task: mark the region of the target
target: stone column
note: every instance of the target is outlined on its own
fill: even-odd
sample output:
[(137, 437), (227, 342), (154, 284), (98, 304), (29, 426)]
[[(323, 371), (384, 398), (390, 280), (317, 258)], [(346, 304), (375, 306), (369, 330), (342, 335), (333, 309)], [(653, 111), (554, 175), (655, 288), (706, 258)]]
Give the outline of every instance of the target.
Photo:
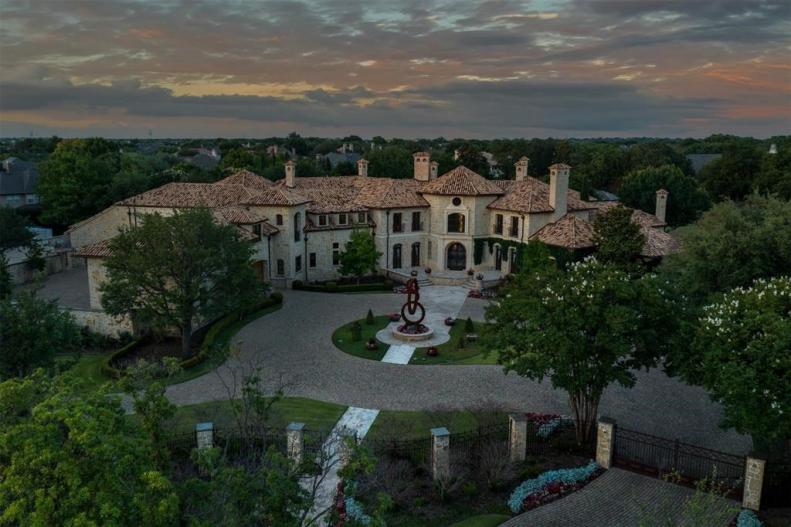
[(209, 422), (197, 423), (195, 427), (197, 447), (198, 449), (213, 448), (213, 423)]
[(742, 505), (745, 508), (756, 511), (760, 510), (760, 506), (765, 468), (765, 460), (755, 458), (748, 456), (745, 463), (744, 487)]
[(338, 445), (337, 450), (338, 456), (339, 468), (345, 467), (348, 463), (351, 457), (353, 444), (357, 443), (357, 435), (349, 431), (342, 431), (338, 437)]
[(509, 414), (509, 456), (511, 462), (517, 462), (524, 461), (526, 457), (527, 435), (527, 417), (523, 414)]
[(434, 480), (440, 480), (450, 477), (450, 453), (449, 449), (450, 443), (450, 433), (446, 427), (431, 428), (432, 448), (432, 474)]
[(287, 457), (298, 466), (303, 461), (304, 444), (304, 431), (305, 423), (293, 422), (286, 427)]
[(614, 445), (616, 424), (615, 421), (608, 418), (602, 418), (598, 421), (597, 432), (596, 455), (596, 462), (603, 468), (608, 469), (611, 467), (614, 450)]

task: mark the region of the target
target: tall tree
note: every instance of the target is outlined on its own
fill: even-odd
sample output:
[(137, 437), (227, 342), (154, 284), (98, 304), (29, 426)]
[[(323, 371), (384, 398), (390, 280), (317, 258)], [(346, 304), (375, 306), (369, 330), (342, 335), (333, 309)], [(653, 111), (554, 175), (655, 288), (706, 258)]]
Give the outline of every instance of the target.
[(33, 239), (33, 233), (26, 227), (27, 223), (26, 218), (15, 209), (7, 207), (0, 207), (0, 252), (13, 248), (25, 246), (29, 245)]
[(181, 332), (183, 354), (188, 356), (194, 323), (198, 317), (207, 319), (250, 304), (256, 300), (261, 289), (249, 261), (253, 249), (249, 242), (240, 239), (235, 226), (214, 223), (211, 212), (204, 208), (176, 212), (173, 216), (165, 217), (155, 214), (145, 216), (140, 227), (126, 228), (110, 242), (111, 256), (104, 261), (107, 272), (107, 281), (101, 286), (103, 308), (112, 315), (130, 314), (138, 321), (160, 329), (176, 326)]
[(752, 287), (732, 289), (704, 308), (692, 346), (678, 363), (682, 375), (688, 382), (701, 385), (710, 393), (713, 399), (723, 405), (727, 425), (735, 428), (738, 432), (752, 435), (755, 446), (764, 446), (768, 443), (789, 441), (791, 436), (791, 356), (791, 276), (756, 281)]
[(51, 366), (56, 352), (75, 350), (80, 342), (80, 330), (68, 312), (60, 310), (55, 302), (40, 299), (29, 293), (23, 293), (18, 295), (0, 300), (0, 378), (29, 375), (35, 368)]
[(401, 179), (408, 179), (413, 177), (413, 162), (410, 151), (401, 146), (387, 146), (380, 150), (372, 150), (366, 155), (369, 162), (369, 175), (376, 177), (385, 177)]
[(757, 278), (767, 278), (791, 275), (791, 202), (773, 198), (768, 198), (752, 195), (741, 206), (729, 201), (718, 204), (704, 214), (698, 222), (680, 230), (681, 251), (665, 258), (659, 269), (670, 281), (678, 284), (681, 289), (697, 303), (703, 303), (713, 293), (722, 292), (735, 287), (747, 287)]
[(42, 217), (43, 221), (66, 226), (91, 216), (108, 206), (112, 201), (112, 196), (110, 191), (112, 179), (119, 167), (119, 157), (117, 149), (113, 143), (99, 138), (71, 139), (61, 141), (51, 156), (39, 166), (40, 177), (37, 186), (37, 191), (41, 198), (43, 209)]
[(665, 165), (657, 168), (652, 167), (630, 172), (622, 181), (619, 193), (622, 201), (625, 205), (653, 214), (656, 207), (656, 191), (663, 188), (670, 193), (667, 205), (666, 220), (669, 225), (677, 226), (689, 223), (697, 219), (701, 213), (710, 207), (710, 200), (705, 191), (700, 188), (695, 178), (685, 175), (676, 165)]
[(349, 241), (345, 245), (345, 250), (339, 254), (340, 260), (339, 274), (346, 276), (355, 276), (359, 279), (366, 274), (376, 272), (378, 263), (382, 253), (377, 250), (373, 235), (365, 229), (356, 229), (351, 233)]
[(576, 427), (576, 436), (579, 444), (589, 440), (595, 423), (600, 399), (607, 387), (614, 382), (630, 388), (635, 382), (634, 370), (656, 365), (659, 356), (670, 350), (675, 343), (674, 335), (678, 334), (674, 307), (661, 282), (652, 274), (633, 281), (625, 272), (589, 257), (586, 261), (569, 264), (565, 272), (546, 265), (534, 270), (521, 272), (506, 286), (500, 300), (486, 308), (486, 319), (490, 324), (484, 326), (481, 343), (484, 349), (498, 353), (498, 361), (505, 369), (537, 381), (548, 377), (554, 387), (567, 392)]
[(708, 164), (701, 170), (700, 177), (704, 187), (713, 198), (720, 200), (724, 199), (741, 200), (751, 193), (755, 185), (755, 178), (761, 167), (761, 151), (754, 145), (747, 143), (739, 143), (729, 147), (724, 150), (721, 158)]
[(486, 158), (482, 155), (481, 150), (474, 145), (469, 143), (466, 143), (459, 147), (459, 154), (455, 164), (462, 165), (484, 177), (489, 177), (489, 166)]
[(88, 393), (63, 379), (53, 381), (40, 374), (31, 378), (10, 380), (0, 384), (0, 407), (5, 408), (8, 401), (14, 405), (14, 413), (0, 413), (0, 525), (65, 525), (166, 526), (179, 524), (179, 501), (171, 483), (154, 465), (147, 440), (138, 427), (127, 417), (118, 400), (103, 393)]
[(637, 224), (631, 221), (633, 211), (620, 204), (605, 211), (598, 213), (594, 221), (595, 241), (597, 248), (597, 256), (601, 261), (611, 263), (623, 268), (629, 268), (633, 266), (641, 254), (645, 241), (645, 237)]

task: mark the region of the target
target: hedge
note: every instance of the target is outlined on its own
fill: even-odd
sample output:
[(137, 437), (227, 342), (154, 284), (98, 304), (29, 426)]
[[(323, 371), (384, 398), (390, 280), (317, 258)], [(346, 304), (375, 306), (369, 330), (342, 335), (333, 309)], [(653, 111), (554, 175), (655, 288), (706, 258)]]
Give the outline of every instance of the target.
[(380, 283), (356, 284), (349, 284), (339, 285), (334, 282), (329, 282), (322, 284), (306, 284), (298, 280), (292, 281), (292, 288), (296, 290), (302, 290), (315, 292), (338, 293), (356, 292), (379, 291), (391, 291), (394, 285), (390, 279)]
[[(183, 360), (180, 364), (181, 368), (186, 370), (200, 364), (208, 358), (213, 350), (218, 336), (228, 327), (250, 315), (260, 310), (283, 303), (283, 293), (273, 292), (269, 298), (252, 308), (244, 310), (236, 310), (212, 323), (205, 334), (198, 353), (194, 356)], [(103, 373), (114, 379), (119, 379), (122, 375), (122, 371), (112, 366), (115, 361), (130, 353), (146, 340), (142, 337), (134, 340), (125, 346), (116, 351), (106, 358), (102, 366)]]

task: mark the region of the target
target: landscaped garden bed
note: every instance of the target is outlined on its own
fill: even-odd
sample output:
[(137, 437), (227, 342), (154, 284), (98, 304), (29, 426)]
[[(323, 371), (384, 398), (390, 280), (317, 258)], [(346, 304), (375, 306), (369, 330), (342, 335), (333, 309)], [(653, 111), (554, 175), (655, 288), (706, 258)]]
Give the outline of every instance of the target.
[(394, 283), (383, 276), (378, 276), (361, 277), (359, 280), (355, 278), (341, 278), (337, 280), (327, 281), (317, 281), (306, 283), (300, 280), (294, 280), (292, 283), (292, 289), (317, 292), (336, 293), (373, 292), (388, 292), (393, 290)]
[(480, 322), (474, 322), (472, 331), (469, 331), (468, 322), (464, 320), (457, 320), (450, 326), (448, 342), (435, 346), (437, 354), (432, 356), (427, 348), (417, 348), (411, 359), (410, 364), (426, 365), (437, 364), (497, 364), (497, 353), (490, 353), (485, 356), (479, 345), (477, 338), (472, 337), (477, 335), (484, 323)]
[(537, 477), (526, 480), (515, 489), (508, 501), (509, 507), (514, 514), (533, 509), (551, 502), (581, 488), (602, 473), (603, 469), (593, 461), (585, 465), (574, 468), (563, 468), (544, 472)]
[(375, 360), (381, 360), (387, 351), (388, 346), (376, 340), (376, 334), (390, 324), (390, 315), (380, 315), (368, 317), (346, 324), (335, 330), (332, 336), (333, 344), (340, 350), (355, 356)]

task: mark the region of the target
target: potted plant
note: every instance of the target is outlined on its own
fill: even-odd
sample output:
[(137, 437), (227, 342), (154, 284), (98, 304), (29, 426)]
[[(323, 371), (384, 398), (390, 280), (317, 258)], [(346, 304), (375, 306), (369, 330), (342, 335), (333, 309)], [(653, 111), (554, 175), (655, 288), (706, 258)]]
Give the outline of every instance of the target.
[(476, 276), (476, 279), (480, 281), (482, 281), (484, 279), (484, 275), (482, 273), (478, 273)]
[(424, 270), (425, 273), (427, 274), (431, 274), (432, 271), (430, 267), (426, 267)]
[(373, 351), (378, 349), (378, 343), (375, 338), (371, 338), (366, 342), (366, 347), (369, 351)]
[(474, 274), (474, 269), (470, 268), (469, 270), (468, 268), (467, 275), (469, 276), (473, 276)]
[(392, 313), (388, 315), (391, 322), (396, 322), (400, 321), (401, 315), (398, 313)]
[(437, 347), (433, 346), (432, 346), (427, 349), (427, 355), (431, 357), (434, 357), (438, 355), (438, 351)]
[(456, 321), (455, 318), (451, 317), (447, 317), (444, 321), (444, 324), (447, 326), (452, 326), (454, 325)]

